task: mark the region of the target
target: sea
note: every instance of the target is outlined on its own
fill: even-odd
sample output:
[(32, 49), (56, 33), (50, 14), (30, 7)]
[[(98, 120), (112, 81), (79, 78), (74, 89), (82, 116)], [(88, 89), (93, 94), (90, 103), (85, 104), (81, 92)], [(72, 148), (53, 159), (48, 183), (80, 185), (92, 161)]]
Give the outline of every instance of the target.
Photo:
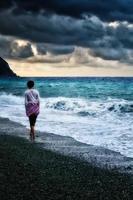
[(26, 89), (26, 84), (28, 80), (35, 80), (35, 87), (39, 90), (41, 99), (41, 111), (37, 120), (36, 129), (40, 131), (53, 133), (64, 136), (70, 136), (76, 140), (84, 143), (104, 147), (119, 152), (124, 155), (129, 157), (133, 157), (133, 78), (94, 77), (64, 77), (60, 78), (56, 77), (42, 78), (28, 78), (4, 79), (0, 79), (0, 117), (8, 118), (13, 121), (18, 122), (29, 128), (29, 123), (25, 113), (24, 100), (24, 93)]

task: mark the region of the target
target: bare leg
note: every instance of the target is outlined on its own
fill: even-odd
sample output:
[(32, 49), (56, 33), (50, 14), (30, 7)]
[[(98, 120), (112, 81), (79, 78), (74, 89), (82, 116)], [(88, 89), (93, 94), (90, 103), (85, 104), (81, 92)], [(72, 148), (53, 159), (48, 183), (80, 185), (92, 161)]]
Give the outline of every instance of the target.
[(30, 139), (32, 142), (32, 130), (30, 128)]
[(34, 126), (31, 126), (30, 137), (30, 138), (33, 142), (35, 139), (35, 133)]

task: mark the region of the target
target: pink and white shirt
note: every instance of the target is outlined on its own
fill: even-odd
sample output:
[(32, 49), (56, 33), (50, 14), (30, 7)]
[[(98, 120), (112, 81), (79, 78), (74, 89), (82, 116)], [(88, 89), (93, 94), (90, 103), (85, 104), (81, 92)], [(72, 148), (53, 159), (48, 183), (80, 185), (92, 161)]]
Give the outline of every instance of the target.
[(25, 101), (26, 115), (29, 116), (33, 114), (38, 115), (40, 110), (40, 97), (39, 92), (35, 89), (27, 89), (25, 92)]

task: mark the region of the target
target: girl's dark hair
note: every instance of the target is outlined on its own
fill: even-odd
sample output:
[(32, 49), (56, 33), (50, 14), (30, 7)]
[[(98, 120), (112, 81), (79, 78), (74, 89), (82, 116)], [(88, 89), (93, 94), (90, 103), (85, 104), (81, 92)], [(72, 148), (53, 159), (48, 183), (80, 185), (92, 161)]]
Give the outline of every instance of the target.
[(27, 82), (27, 87), (30, 89), (34, 87), (34, 81), (31, 80)]

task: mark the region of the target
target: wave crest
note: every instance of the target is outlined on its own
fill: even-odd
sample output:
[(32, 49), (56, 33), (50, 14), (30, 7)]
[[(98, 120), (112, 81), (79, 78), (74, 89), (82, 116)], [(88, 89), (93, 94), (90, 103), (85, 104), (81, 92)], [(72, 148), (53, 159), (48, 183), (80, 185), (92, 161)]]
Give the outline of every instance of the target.
[[(109, 99), (111, 98), (104, 100), (93, 100), (77, 98), (56, 97), (55, 97), (51, 98), (41, 98), (41, 102), (42, 110), (44, 110), (46, 109), (50, 111), (58, 111), (69, 112), (74, 114), (78, 114), (80, 116), (92, 116), (99, 115), (103, 113), (132, 113), (133, 111), (133, 102), (131, 101), (119, 99)], [(24, 96), (17, 96), (12, 94), (2, 93), (0, 95), (0, 102), (1, 106), (12, 106), (16, 105), (23, 106), (24, 102)]]
[(112, 99), (104, 101), (101, 100), (97, 101), (92, 100), (90, 101), (85, 99), (67, 98), (59, 97), (57, 98), (46, 98), (45, 101), (45, 108), (50, 109), (61, 111), (67, 111), (71, 112), (76, 113), (81, 116), (97, 115), (98, 114), (110, 112), (119, 113), (128, 113), (133, 112), (133, 102), (124, 100), (116, 99)]

